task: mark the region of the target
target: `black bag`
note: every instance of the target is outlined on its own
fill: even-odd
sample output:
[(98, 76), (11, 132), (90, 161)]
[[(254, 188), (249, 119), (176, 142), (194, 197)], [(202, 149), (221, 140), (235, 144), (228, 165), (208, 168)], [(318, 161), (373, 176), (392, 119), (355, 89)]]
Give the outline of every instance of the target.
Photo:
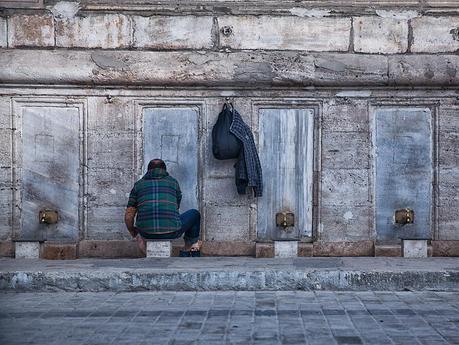
[(218, 117), (217, 121), (214, 126), (212, 130), (212, 151), (215, 158), (221, 160), (238, 158), (240, 150), (242, 146), (240, 141), (230, 132), (230, 128), (233, 120), (232, 107), (232, 104), (230, 108), (226, 103), (223, 108)]

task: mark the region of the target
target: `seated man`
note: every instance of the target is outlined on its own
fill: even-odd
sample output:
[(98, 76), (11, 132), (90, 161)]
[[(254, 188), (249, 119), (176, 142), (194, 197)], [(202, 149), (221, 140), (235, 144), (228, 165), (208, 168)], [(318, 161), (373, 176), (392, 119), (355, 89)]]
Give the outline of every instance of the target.
[(131, 191), (125, 214), (125, 222), (128, 230), (133, 237), (137, 239), (141, 251), (144, 255), (146, 251), (146, 244), (145, 239), (152, 239), (156, 240), (169, 239), (177, 239), (184, 233), (185, 248), (180, 252), (180, 256), (200, 256), (200, 247), (202, 243), (199, 239), (200, 231), (200, 215), (199, 211), (192, 209), (180, 215), (178, 211), (179, 210), (182, 194), (177, 180), (170, 176), (167, 171), (165, 162), (160, 159), (155, 159), (149, 162), (147, 173), (139, 180), (135, 184)]

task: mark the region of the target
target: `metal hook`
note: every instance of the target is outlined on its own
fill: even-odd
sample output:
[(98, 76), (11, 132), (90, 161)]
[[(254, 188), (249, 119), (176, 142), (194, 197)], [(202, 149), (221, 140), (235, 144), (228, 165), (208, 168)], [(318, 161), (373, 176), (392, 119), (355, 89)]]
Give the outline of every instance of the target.
[(233, 109), (233, 105), (231, 101), (230, 102), (230, 97), (225, 97), (225, 104), (231, 108), (232, 109)]

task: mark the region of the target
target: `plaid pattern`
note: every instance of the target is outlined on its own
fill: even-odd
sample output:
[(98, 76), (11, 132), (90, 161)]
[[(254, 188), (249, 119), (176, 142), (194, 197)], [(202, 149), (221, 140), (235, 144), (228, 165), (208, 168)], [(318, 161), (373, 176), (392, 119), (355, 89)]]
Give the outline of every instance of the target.
[[(240, 114), (233, 108), (233, 121), (229, 131), (238, 138), (243, 143), (243, 149), (236, 165), (236, 179), (238, 187), (238, 194), (245, 194), (245, 186), (252, 187), (255, 197), (261, 197), (263, 188), (262, 174), (262, 170), (253, 135), (249, 126), (245, 124)], [(242, 185), (238, 181), (245, 181)]]
[(135, 184), (131, 191), (127, 207), (133, 207), (137, 208), (136, 226), (143, 234), (169, 234), (181, 229), (181, 223), (178, 211), (181, 202), (182, 194), (178, 182), (168, 174), (166, 170), (157, 168), (149, 171), (138, 181)]

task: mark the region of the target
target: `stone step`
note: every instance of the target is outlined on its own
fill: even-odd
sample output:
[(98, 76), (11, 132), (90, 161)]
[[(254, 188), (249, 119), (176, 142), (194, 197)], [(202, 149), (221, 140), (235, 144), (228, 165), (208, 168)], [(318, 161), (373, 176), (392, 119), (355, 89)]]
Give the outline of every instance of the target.
[(0, 259), (0, 290), (14, 291), (119, 291), (165, 290), (176, 291), (239, 290), (349, 290), (353, 291), (380, 290), (400, 291), (405, 290), (447, 290), (459, 291), (459, 258), (422, 258), (417, 259), (395, 258), (287, 258), (259, 259), (244, 257), (205, 257), (201, 258), (103, 259), (88, 259), (57, 261), (26, 259)]

